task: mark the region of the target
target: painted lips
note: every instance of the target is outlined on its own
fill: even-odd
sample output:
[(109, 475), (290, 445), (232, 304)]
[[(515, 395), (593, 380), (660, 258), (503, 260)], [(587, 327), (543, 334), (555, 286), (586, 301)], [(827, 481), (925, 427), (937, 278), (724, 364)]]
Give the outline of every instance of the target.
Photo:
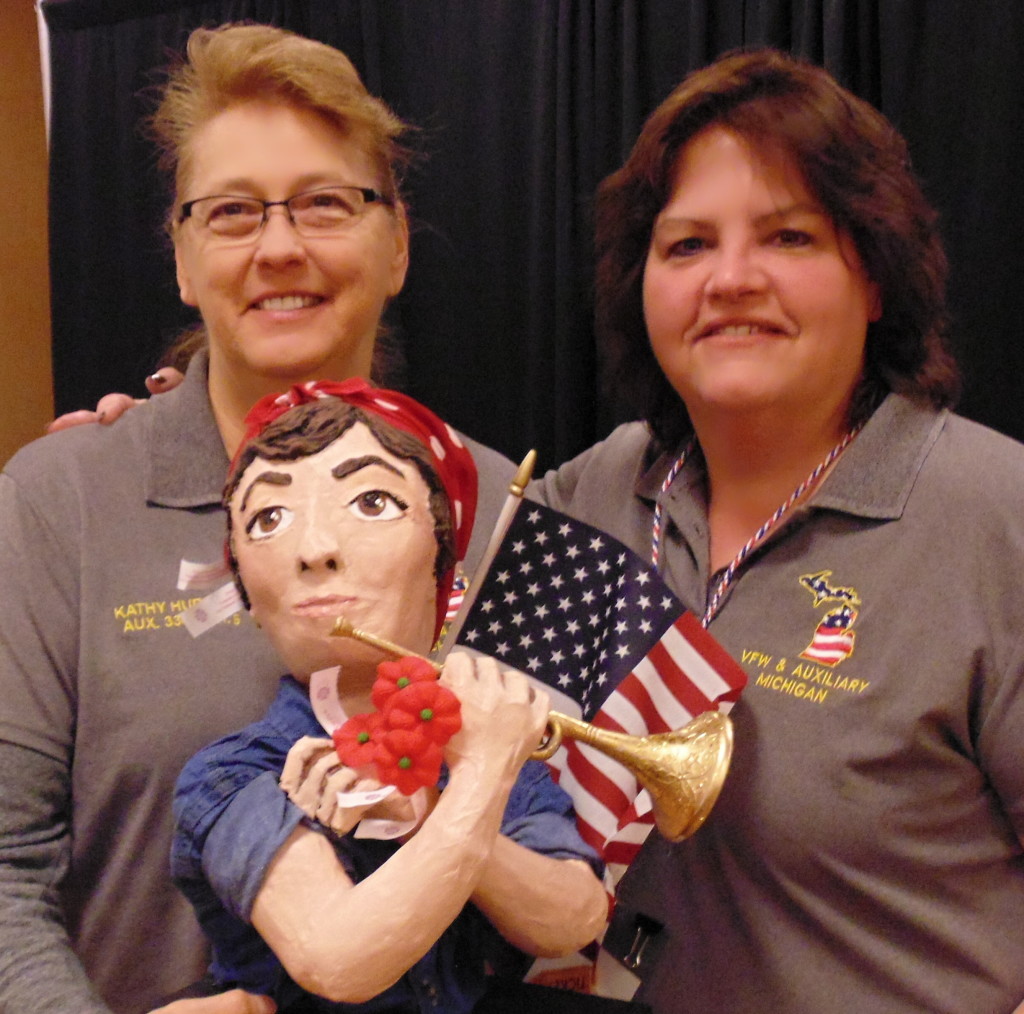
[(292, 607), (292, 612), (304, 616), (336, 616), (344, 609), (356, 601), (355, 597), (349, 596), (331, 595), (303, 600)]

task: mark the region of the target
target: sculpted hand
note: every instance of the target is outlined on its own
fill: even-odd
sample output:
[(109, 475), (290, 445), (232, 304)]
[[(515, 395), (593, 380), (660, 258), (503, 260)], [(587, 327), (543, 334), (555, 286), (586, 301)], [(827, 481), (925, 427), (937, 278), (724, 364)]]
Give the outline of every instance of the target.
[[(136, 405), (143, 403), (145, 399), (134, 399), (129, 395), (121, 393), (112, 393), (102, 397), (97, 404), (95, 411), (79, 410), (63, 414), (47, 425), (46, 432), (52, 433), (89, 423), (111, 424), (119, 418), (128, 410)], [(179, 385), (184, 378), (182, 372), (169, 367), (165, 367), (146, 378), (145, 385), (150, 394), (158, 394), (171, 390)]]
[[(403, 823), (413, 820), (416, 816), (412, 798), (396, 791), (367, 810), (363, 816), (369, 819), (376, 819)], [(422, 790), (426, 795), (426, 806), (415, 827), (402, 836), (402, 841), (408, 840), (422, 824), (432, 811), (439, 797), (439, 791), (435, 785)]]
[(149, 1014), (276, 1014), (278, 1005), (269, 997), (245, 992), (239, 989), (235, 989), (213, 996), (178, 1000), (154, 1010)]
[(514, 774), (540, 742), (544, 733), (549, 707), (548, 696), (531, 683), (522, 673), (502, 667), (495, 659), (456, 651), (450, 655), (440, 678), (460, 699), (463, 728), (449, 741), (444, 757), (452, 769), (467, 758), (505, 758)]
[(345, 834), (365, 817), (404, 822), (413, 819), (414, 813), (410, 799), (396, 792), (378, 803), (354, 807), (339, 807), (337, 793), (349, 791), (372, 791), (381, 787), (381, 783), (363, 771), (341, 765), (331, 740), (305, 736), (292, 747), (286, 759), (280, 780), (281, 787), (306, 816), (317, 821), (340, 836)]

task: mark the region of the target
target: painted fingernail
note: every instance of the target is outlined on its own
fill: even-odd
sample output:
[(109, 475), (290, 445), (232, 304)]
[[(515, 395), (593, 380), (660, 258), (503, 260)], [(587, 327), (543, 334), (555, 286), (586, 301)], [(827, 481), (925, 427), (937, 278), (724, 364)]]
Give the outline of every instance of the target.
[(97, 421), (100, 423), (104, 423), (106, 416), (105, 410), (98, 412), (97, 417)]
[(161, 386), (167, 383), (166, 377), (160, 373), (155, 373), (148, 378), (151, 383), (158, 386)]

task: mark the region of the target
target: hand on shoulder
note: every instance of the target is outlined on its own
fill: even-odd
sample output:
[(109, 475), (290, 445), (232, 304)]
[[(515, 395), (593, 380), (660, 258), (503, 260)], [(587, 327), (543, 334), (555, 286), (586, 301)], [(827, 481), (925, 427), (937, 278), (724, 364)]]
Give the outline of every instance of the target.
[[(135, 405), (143, 403), (146, 399), (135, 399), (124, 393), (111, 393), (101, 398), (94, 411), (80, 410), (62, 414), (46, 426), (46, 433), (53, 433), (90, 423), (97, 423), (108, 425), (114, 422)], [(157, 394), (172, 390), (182, 382), (184, 375), (176, 369), (165, 367), (146, 378), (145, 384), (150, 394)]]

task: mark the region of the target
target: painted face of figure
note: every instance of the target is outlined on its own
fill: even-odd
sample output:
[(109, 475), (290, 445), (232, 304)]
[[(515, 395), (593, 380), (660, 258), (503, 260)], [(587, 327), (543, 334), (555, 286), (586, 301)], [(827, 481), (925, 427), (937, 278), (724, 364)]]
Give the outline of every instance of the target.
[[(298, 235), (283, 207), (272, 208), (260, 233), (244, 241), (225, 241), (204, 231), (195, 220), (187, 219), (176, 228), (175, 243), (178, 282), (183, 301), (199, 308), (210, 336), (211, 388), (220, 383), (246, 392), (258, 385), (276, 390), (293, 383), (321, 377), (368, 376), (381, 313), (388, 299), (401, 289), (407, 268), (408, 238), (404, 214), (376, 201), (336, 233), (311, 238)], [(182, 194), (185, 200), (225, 194), (280, 201), (314, 188), (341, 185), (380, 188), (367, 154), (318, 114), (277, 102), (251, 101), (226, 109), (198, 131), (191, 148), (190, 173)]]
[(344, 663), (348, 654), (362, 650), (355, 641), (328, 636), (333, 621), (340, 613), (358, 627), (423, 653), (430, 649), (435, 621), (437, 589), (433, 572), (437, 548), (427, 486), (414, 463), (389, 453), (363, 423), (357, 423), (322, 451), (294, 461), (269, 461), (257, 457), (247, 468), (231, 500), (232, 536), (239, 574), (249, 597), (252, 615), (266, 631), (292, 674), (303, 680), (317, 670)]
[(865, 273), (851, 239), (840, 233), (809, 190), (796, 166), (784, 156), (767, 160), (733, 132), (713, 125), (695, 136), (681, 152), (672, 195), (655, 222), (645, 268), (643, 291), (645, 317), (653, 351), (668, 379), (687, 406), (695, 425), (717, 413), (770, 412), (812, 424), (827, 435), (845, 431), (850, 400), (862, 373), (867, 325), (880, 315), (878, 292)]

